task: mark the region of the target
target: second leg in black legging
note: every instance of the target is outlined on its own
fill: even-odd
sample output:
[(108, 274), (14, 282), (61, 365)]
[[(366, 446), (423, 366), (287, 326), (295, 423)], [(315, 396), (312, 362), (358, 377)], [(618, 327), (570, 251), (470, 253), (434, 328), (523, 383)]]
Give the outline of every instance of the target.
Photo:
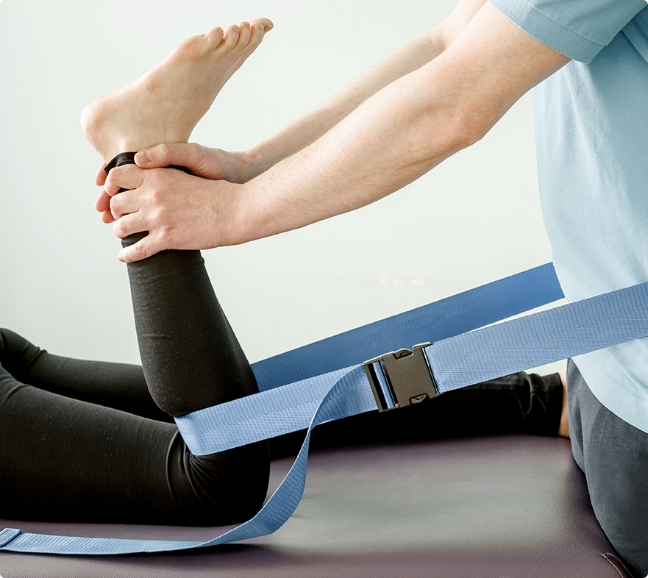
[[(558, 374), (543, 376), (521, 372), (444, 394), (431, 400), (402, 409), (389, 411), (383, 413), (371, 412), (324, 424), (314, 430), (310, 446), (313, 451), (351, 445), (406, 442), (478, 435), (524, 434), (554, 436), (558, 435), (563, 397), (563, 386)], [(270, 440), (271, 458), (275, 459), (296, 453), (304, 437), (303, 431)]]
[(113, 363), (75, 359), (54, 355), (36, 346), (18, 334), (5, 329), (0, 329), (0, 363), (17, 381), (34, 386), (39, 389), (66, 397), (124, 411), (132, 414), (173, 424), (173, 418), (158, 407), (154, 402), (149, 392), (141, 366), (121, 363)]

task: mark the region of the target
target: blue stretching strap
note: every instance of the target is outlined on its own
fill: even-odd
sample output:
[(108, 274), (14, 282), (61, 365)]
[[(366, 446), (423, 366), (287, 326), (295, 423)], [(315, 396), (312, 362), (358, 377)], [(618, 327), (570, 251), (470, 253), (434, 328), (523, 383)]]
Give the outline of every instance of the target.
[[(563, 297), (550, 264), (478, 288), (438, 302), (281, 355), (253, 366), (263, 391), (258, 394), (195, 412), (176, 420), (181, 433), (191, 451), (196, 454), (207, 454), (308, 427), (305, 440), (291, 469), (279, 487), (256, 516), (247, 522), (207, 542), (85, 538), (32, 534), (9, 528), (0, 532), (0, 551), (60, 554), (101, 555), (171, 551), (219, 545), (273, 533), (292, 515), (303, 495), (311, 430), (318, 424), (377, 409), (373, 393), (360, 360), (419, 341), (437, 341), (423, 350), (440, 392), (446, 392), (510, 373), (648, 336), (648, 283), (643, 284), (473, 331), (478, 328)], [(323, 375), (313, 375), (312, 366), (325, 369)]]

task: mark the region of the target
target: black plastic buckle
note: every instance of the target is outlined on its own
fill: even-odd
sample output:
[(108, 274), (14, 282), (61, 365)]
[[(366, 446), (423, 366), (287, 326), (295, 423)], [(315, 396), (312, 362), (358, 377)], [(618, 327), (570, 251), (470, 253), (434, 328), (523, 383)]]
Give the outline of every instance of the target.
[(379, 411), (386, 411), (420, 403), (425, 400), (440, 395), (424, 350), (431, 343), (422, 343), (414, 346), (412, 350), (403, 349), (393, 352), (387, 353), (367, 361), (363, 364), (374, 394)]

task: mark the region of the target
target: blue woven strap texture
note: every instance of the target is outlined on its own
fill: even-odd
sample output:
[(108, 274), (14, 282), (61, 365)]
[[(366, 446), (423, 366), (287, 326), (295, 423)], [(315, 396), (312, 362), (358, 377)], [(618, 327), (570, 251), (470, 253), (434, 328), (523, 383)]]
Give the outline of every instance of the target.
[[(336, 348), (337, 338), (331, 338), (260, 363), (253, 367), (261, 383), (262, 393), (188, 415), (177, 420), (181, 432), (193, 453), (211, 453), (288, 431), (308, 428), (304, 443), (288, 475), (259, 513), (249, 521), (207, 542), (104, 539), (52, 536), (23, 533), (15, 529), (0, 531), (0, 550), (60, 554), (102, 555), (168, 551), (213, 546), (268, 534), (278, 529), (295, 510), (303, 494), (311, 430), (318, 424), (375, 409), (375, 401), (363, 369), (357, 362), (381, 353), (422, 341), (439, 341), (425, 350), (441, 391), (448, 391), (512, 372), (648, 335), (648, 284), (638, 286), (482, 329), (472, 330), (560, 298), (562, 294), (550, 264), (339, 336), (340, 349)], [(307, 368), (292, 366), (293, 361), (308, 364), (312, 353), (312, 363)], [(317, 375), (313, 367), (324, 368), (324, 375)], [(376, 342), (367, 344), (374, 332)], [(289, 383), (296, 376), (299, 383)]]

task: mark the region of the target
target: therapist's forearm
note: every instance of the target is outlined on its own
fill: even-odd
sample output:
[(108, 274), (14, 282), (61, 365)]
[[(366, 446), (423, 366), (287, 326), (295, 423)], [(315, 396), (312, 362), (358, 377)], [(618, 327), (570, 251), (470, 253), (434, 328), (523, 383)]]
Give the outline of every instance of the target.
[(226, 244), (239, 243), (298, 228), (323, 219), (359, 208), (386, 196), (416, 179), (451, 155), (479, 140), (522, 94), (566, 63), (568, 59), (519, 29), (490, 4), (486, 4), (451, 46), (431, 62), (393, 82), (375, 94), (318, 140), (244, 185), (231, 198), (231, 228), (226, 234)]
[(445, 40), (440, 26), (402, 47), (365, 73), (318, 108), (285, 127), (267, 139), (247, 150), (246, 155), (250, 159), (247, 180), (255, 177), (282, 160), (300, 151), (318, 139), (350, 114), (369, 98), (391, 83), (420, 68), (441, 54), (445, 47)]
[(399, 189), (428, 171), (450, 155), (473, 142), (447, 91), (431, 88), (434, 84), (428, 71), (419, 70), (393, 83), (365, 102), (320, 139), (243, 186), (238, 205), (242, 210), (239, 222), (241, 238), (235, 238), (234, 242), (242, 242), (305, 226), (311, 223), (367, 205)]
[(140, 260), (165, 249), (204, 249), (241, 243), (290, 230), (364, 206), (397, 190), (420, 176), (457, 151), (479, 140), (525, 92), (567, 63), (569, 59), (521, 30), (491, 4), (487, 2), (451, 44), (436, 58), (378, 91), (316, 141), (244, 184), (200, 178), (177, 171), (147, 170), (132, 165), (112, 170), (105, 187), (111, 197), (110, 210), (116, 215), (115, 234), (121, 239), (141, 230), (149, 234), (119, 257), (126, 261)]

